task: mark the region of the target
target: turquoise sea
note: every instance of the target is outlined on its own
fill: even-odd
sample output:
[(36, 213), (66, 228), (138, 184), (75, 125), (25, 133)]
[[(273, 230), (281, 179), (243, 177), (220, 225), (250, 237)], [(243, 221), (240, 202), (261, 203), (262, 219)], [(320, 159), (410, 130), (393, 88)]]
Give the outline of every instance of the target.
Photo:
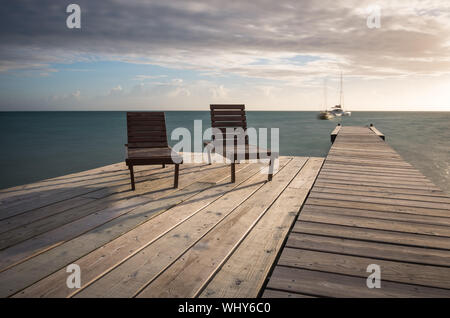
[[(6, 188), (118, 162), (124, 160), (124, 143), (126, 143), (126, 112), (0, 112), (0, 188)], [(353, 112), (351, 117), (342, 118), (342, 125), (367, 125), (372, 123), (386, 135), (387, 142), (405, 158), (445, 191), (450, 192), (450, 112)], [(285, 155), (314, 156), (325, 156), (330, 146), (330, 139), (329, 135), (339, 120), (321, 121), (316, 119), (317, 112), (275, 112), (251, 111), (247, 114), (249, 127), (276, 127), (280, 129), (280, 154)], [(166, 116), (168, 133), (178, 127), (185, 127), (193, 131), (193, 120), (198, 119), (203, 120), (203, 129), (208, 128), (210, 121), (209, 112), (187, 111), (167, 111)], [(179, 141), (168, 141), (173, 145)]]

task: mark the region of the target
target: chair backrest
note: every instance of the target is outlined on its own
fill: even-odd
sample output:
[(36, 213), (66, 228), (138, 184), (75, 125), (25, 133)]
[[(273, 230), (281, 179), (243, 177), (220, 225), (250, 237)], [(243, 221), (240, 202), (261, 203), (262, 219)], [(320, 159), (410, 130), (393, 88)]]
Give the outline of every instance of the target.
[(166, 147), (168, 146), (164, 112), (127, 112), (127, 124), (128, 144), (128, 148), (149, 148)]
[[(223, 135), (223, 141), (225, 145), (227, 139), (232, 138), (236, 140), (235, 138), (226, 134), (226, 128), (241, 128), (245, 131), (247, 130), (247, 126), (245, 109), (245, 105), (242, 104), (238, 105), (233, 105), (214, 104), (210, 105), (211, 115), (211, 125), (213, 128), (217, 128), (221, 130)], [(249, 136), (245, 135), (245, 143), (248, 144), (248, 137)], [(218, 138), (212, 137), (216, 140)]]

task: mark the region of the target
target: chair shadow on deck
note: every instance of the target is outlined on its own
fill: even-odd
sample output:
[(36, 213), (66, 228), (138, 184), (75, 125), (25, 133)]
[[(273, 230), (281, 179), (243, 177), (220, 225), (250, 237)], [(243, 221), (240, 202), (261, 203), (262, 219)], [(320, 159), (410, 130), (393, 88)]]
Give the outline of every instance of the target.
[[(3, 206), (0, 210), (0, 281), (2, 276), (1, 272), (27, 261), (33, 262), (33, 258), (39, 255), (53, 272), (71, 263), (60, 263), (61, 255), (71, 254), (71, 262), (115, 239), (159, 215), (168, 212), (177, 205), (184, 206), (217, 196), (213, 194), (196, 197), (196, 195), (206, 190), (229, 184), (223, 180), (220, 184), (198, 180), (179, 189), (173, 189), (171, 182), (172, 169), (159, 167), (152, 169), (147, 167), (136, 172), (136, 182), (140, 184), (138, 191), (130, 191), (128, 174), (118, 171), (123, 178), (118, 185), (108, 186), (109, 182), (98, 182), (78, 187), (76, 182), (65, 188), (64, 193), (76, 190), (78, 195), (60, 201), (61, 189), (56, 186), (43, 186), (32, 188), (35, 190), (29, 199), (24, 199), (25, 195), (9, 196), (8, 208), (12, 208), (6, 217)], [(191, 166), (185, 165), (180, 172), (180, 178), (188, 178), (196, 173), (199, 166), (206, 166), (209, 172), (225, 167), (222, 165), (210, 165), (204, 163)], [(68, 245), (77, 241), (82, 242), (88, 238), (92, 239), (81, 255), (71, 251)], [(249, 184), (230, 189), (224, 192), (230, 192), (255, 185)], [(167, 183), (155, 188), (151, 186), (157, 179)], [(102, 197), (94, 198), (93, 193), (103, 189)], [(204, 183), (204, 188), (188, 187), (190, 185)], [(68, 201), (73, 201), (71, 205), (64, 206)], [(37, 274), (36, 281), (43, 278)], [(145, 174), (153, 170), (150, 176)], [(260, 181), (261, 185), (267, 181)], [(199, 211), (192, 211), (193, 215)]]

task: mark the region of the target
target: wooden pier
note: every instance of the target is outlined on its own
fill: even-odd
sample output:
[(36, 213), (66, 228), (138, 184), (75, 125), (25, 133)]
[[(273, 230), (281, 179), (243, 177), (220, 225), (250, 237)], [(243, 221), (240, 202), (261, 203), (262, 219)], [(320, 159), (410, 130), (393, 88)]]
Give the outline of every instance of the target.
[[(173, 167), (144, 166), (136, 171), (136, 191), (130, 191), (128, 168), (122, 163), (0, 191), (0, 297), (256, 297), (261, 289), (289, 230), (295, 220), (323, 162), (323, 158), (295, 157), (281, 157), (278, 170), (271, 182), (267, 182), (267, 172), (260, 174), (260, 168), (267, 168), (267, 163), (243, 163), (236, 166), (236, 183), (230, 183), (230, 166), (223, 164), (184, 164), (180, 166), (179, 189), (173, 189)], [(66, 270), (69, 264), (79, 265), (81, 272), (81, 288), (69, 289), (66, 283), (69, 274)]]
[[(314, 185), (289, 236), (263, 293), (265, 297), (450, 297), (450, 199), (416, 169), (402, 159), (384, 140), (384, 135), (373, 127), (338, 127), (332, 134), (333, 144)], [(381, 275), (381, 288), (367, 288), (366, 280), (373, 270), (367, 270), (370, 264), (379, 265)]]
[[(242, 163), (236, 166), (236, 183), (229, 183), (230, 170), (227, 164), (187, 163), (180, 166), (179, 189), (173, 189), (173, 167), (143, 166), (135, 171), (136, 191), (130, 191), (129, 172), (124, 162), (0, 191), (0, 297), (318, 297), (450, 297), (450, 199), (417, 170), (401, 158), (384, 140), (384, 135), (373, 127), (338, 127), (332, 134), (332, 146), (326, 159), (321, 158), (282, 156), (272, 182), (267, 181), (267, 172), (260, 173), (268, 163)], [(369, 289), (366, 284), (369, 264), (377, 264), (381, 270), (381, 288)], [(66, 284), (69, 264), (79, 265), (81, 272), (81, 288), (70, 289)]]

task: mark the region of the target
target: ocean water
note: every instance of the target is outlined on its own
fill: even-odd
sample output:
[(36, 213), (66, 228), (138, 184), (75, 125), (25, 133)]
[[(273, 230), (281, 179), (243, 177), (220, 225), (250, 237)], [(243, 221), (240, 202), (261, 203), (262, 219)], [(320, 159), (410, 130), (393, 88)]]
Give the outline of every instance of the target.
[[(126, 112), (0, 112), (0, 188), (6, 188), (114, 163), (124, 160), (126, 137)], [(248, 126), (258, 128), (280, 128), (280, 154), (285, 155), (312, 156), (326, 156), (330, 146), (330, 133), (341, 119), (343, 125), (367, 125), (372, 123), (386, 135), (386, 141), (404, 157), (443, 190), (450, 194), (450, 112), (353, 112), (352, 116), (330, 121), (316, 120), (317, 112), (266, 112), (250, 111), (247, 116)], [(210, 120), (209, 112), (185, 111), (167, 111), (166, 116), (168, 134), (177, 127), (185, 127), (193, 131), (193, 120), (203, 120), (203, 129), (209, 128)], [(168, 141), (173, 145), (178, 141)]]

